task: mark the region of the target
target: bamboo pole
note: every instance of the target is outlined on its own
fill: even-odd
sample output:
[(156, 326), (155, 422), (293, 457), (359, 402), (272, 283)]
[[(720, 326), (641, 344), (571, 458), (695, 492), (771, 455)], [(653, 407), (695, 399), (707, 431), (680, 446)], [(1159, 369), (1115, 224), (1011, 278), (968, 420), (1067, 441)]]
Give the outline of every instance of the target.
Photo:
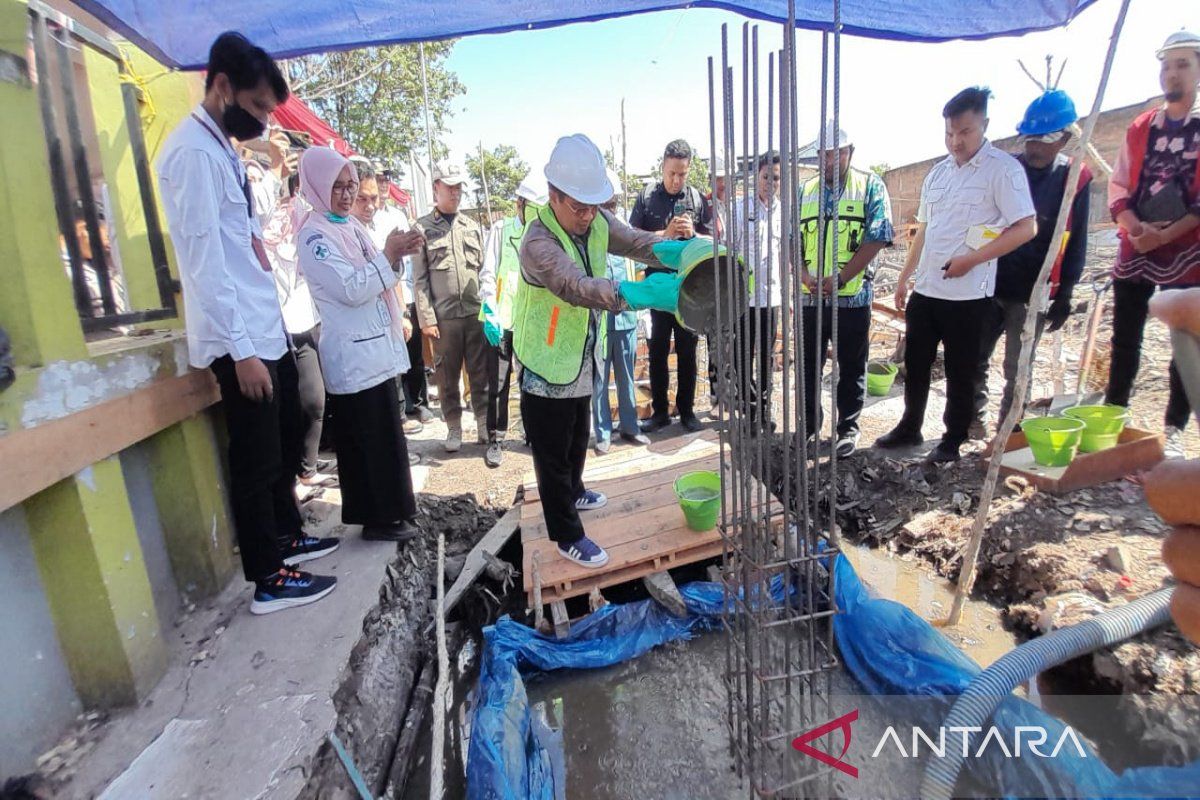
[(481, 140), (478, 145), (479, 158), (481, 181), (484, 194), (486, 212), (487, 214), (487, 224), (484, 226), (487, 230), (492, 225), (492, 211), (486, 174), (485, 155)]
[(437, 667), (437, 678), (433, 699), (433, 724), (430, 789), (430, 800), (441, 800), (444, 793), (444, 752), (446, 729), (447, 696), (449, 685), (449, 662), (446, 638), (444, 605), (445, 587), (445, 533), (440, 531), (438, 538), (437, 561), (437, 626), (436, 641), (438, 662)]
[(430, 120), (429, 97), (424, 44), (422, 41), (419, 45), (419, 56), (423, 97), (424, 116), (429, 174), (432, 178), (433, 171), (434, 155), (432, 147), (431, 125)]
[[(1049, 276), (1058, 254), (1057, 248), (1049, 247), (1030, 298), (1021, 338), (1021, 349), (1013, 395), (1016, 400), (1008, 410), (992, 443), (992, 454), (981, 492), (979, 507), (963, 558), (963, 563), (950, 614), (944, 624), (955, 625), (960, 621), (963, 605), (972, 588), (988, 514), (994, 496), (1005, 445), (1023, 412), (1023, 401), (1031, 379), (1033, 342), (1037, 317), (1047, 298)], [(1079, 174), (1084, 162), (1084, 157), (1098, 118), (1130, 0), (1122, 0), (1110, 40), (1108, 50), (1091, 112), (1084, 125), (1079, 146), (1080, 156), (1073, 160), (1050, 242), (1061, 243), (1071, 205), (1075, 197)]]

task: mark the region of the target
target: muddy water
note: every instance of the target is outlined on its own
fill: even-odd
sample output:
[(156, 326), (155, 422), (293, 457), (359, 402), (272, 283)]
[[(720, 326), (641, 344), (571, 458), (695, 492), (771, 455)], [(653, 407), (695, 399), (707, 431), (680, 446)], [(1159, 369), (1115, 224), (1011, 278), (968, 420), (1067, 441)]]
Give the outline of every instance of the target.
[[(530, 705), (543, 704), (551, 725), (563, 731), (568, 797), (592, 800), (683, 800), (751, 797), (750, 786), (737, 776), (726, 727), (727, 701), (723, 682), (727, 641), (721, 632), (709, 632), (686, 642), (670, 643), (632, 661), (604, 669), (536, 675), (526, 680)], [(900, 601), (928, 620), (947, 614), (953, 592), (946, 582), (926, 573), (914, 563), (866, 549), (853, 549), (849, 555), (860, 575), (883, 596)], [(834, 786), (817, 795), (847, 797), (917, 796), (923, 762), (885, 755), (855, 780), (839, 777)], [(995, 608), (968, 602), (962, 625), (944, 632), (975, 660), (986, 665), (1011, 648), (1014, 640), (1003, 629)], [(894, 708), (865, 697), (857, 683), (844, 671), (831, 674), (831, 694), (844, 696), (863, 713), (855, 728), (855, 758), (863, 762), (862, 742), (877, 742), (885, 725), (906, 725)], [(427, 797), (428, 750), (423, 746), (417, 775), (407, 797)], [(447, 766), (448, 796), (465, 796), (461, 762)], [(452, 719), (459, 719), (467, 686), (459, 684)], [(456, 730), (447, 751), (452, 757), (462, 751)]]
[[(947, 617), (953, 600), (954, 584), (925, 570), (915, 562), (864, 547), (852, 547), (845, 553), (864, 582), (879, 595), (905, 605), (919, 616), (932, 623)], [(941, 628), (941, 632), (981, 666), (986, 667), (1017, 645), (1017, 639), (1004, 628), (999, 609), (986, 603), (969, 601), (964, 606), (961, 622), (953, 628)]]

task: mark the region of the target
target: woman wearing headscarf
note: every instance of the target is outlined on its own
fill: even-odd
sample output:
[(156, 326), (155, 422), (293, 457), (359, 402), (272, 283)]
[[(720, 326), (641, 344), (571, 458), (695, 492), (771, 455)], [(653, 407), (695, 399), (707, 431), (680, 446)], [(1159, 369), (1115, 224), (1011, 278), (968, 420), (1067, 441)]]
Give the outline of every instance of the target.
[(343, 523), (362, 525), (364, 540), (405, 541), (419, 533), (413, 519), (417, 516), (400, 401), (394, 378), (410, 367), (402, 326), (404, 306), (396, 296), (397, 274), (392, 265), (416, 249), (415, 236), (394, 230), (386, 239), (382, 253), (374, 246), (366, 229), (350, 214), (358, 188), (357, 172), (350, 162), (331, 148), (315, 147), (305, 151), (300, 164), (301, 193), (311, 208), (296, 238), (300, 267), (322, 319), (320, 351), (340, 472)]

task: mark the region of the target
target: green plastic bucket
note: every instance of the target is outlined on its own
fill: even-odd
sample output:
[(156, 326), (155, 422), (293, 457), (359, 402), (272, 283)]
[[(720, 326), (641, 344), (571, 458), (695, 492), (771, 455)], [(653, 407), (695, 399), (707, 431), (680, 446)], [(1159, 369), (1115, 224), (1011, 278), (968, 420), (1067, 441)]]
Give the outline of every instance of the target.
[(1065, 417), (1038, 417), (1022, 421), (1021, 426), (1036, 462), (1041, 466), (1060, 467), (1070, 464), (1078, 449), (1084, 428), (1084, 421)]
[(1086, 405), (1067, 408), (1062, 413), (1064, 417), (1083, 421), (1085, 426), (1079, 448), (1080, 452), (1089, 453), (1111, 448), (1116, 445), (1129, 417), (1128, 410), (1124, 407), (1116, 405)]
[(695, 531), (708, 531), (715, 527), (721, 504), (721, 479), (715, 471), (697, 471), (680, 476), (674, 483), (675, 492), (689, 528)]
[(872, 396), (886, 396), (890, 391), (898, 371), (898, 366), (890, 362), (872, 361), (867, 366), (867, 393)]

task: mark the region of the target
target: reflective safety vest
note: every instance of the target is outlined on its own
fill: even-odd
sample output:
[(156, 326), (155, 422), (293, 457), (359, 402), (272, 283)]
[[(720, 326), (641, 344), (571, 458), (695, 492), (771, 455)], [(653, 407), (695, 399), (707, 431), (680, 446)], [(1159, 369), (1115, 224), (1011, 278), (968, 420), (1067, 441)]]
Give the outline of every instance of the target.
[[(514, 304), (519, 284), (520, 267), (519, 262), (519, 251), (521, 242), (528, 225), (523, 225), (516, 216), (504, 218), (501, 230), (501, 245), (499, 261), (496, 268), (495, 283), (496, 287), (495, 292), (496, 312), (501, 330), (511, 330)], [(526, 212), (530, 221), (538, 208), (530, 203)]]
[[(513, 311), (513, 349), (520, 363), (552, 385), (570, 385), (578, 378), (582, 370), (592, 368), (590, 354), (584, 351), (593, 313), (591, 309), (569, 304), (544, 287), (528, 283), (523, 271), (518, 270), (518, 288)], [(556, 238), (578, 267), (590, 277), (606, 277), (609, 228), (604, 216), (598, 213), (592, 222), (587, 240), (586, 254), (581, 252), (573, 239), (562, 229), (548, 205), (538, 210), (538, 218)], [(607, 324), (597, 324), (600, 352), (604, 352), (607, 345)]]
[[(866, 228), (866, 197), (869, 178), (867, 174), (855, 169), (850, 169), (838, 204), (837, 254), (836, 267), (839, 272), (851, 259), (861, 244)], [(805, 183), (800, 204), (800, 217), (802, 257), (809, 272), (816, 275), (819, 244), (819, 215), (823, 192), (820, 179), (816, 177)], [(833, 248), (835, 238), (832, 234), (833, 214), (826, 218), (826, 255), (823, 261), (820, 277), (832, 275), (834, 268)], [(854, 296), (861, 290), (867, 270), (863, 270), (838, 291), (838, 296)]]

